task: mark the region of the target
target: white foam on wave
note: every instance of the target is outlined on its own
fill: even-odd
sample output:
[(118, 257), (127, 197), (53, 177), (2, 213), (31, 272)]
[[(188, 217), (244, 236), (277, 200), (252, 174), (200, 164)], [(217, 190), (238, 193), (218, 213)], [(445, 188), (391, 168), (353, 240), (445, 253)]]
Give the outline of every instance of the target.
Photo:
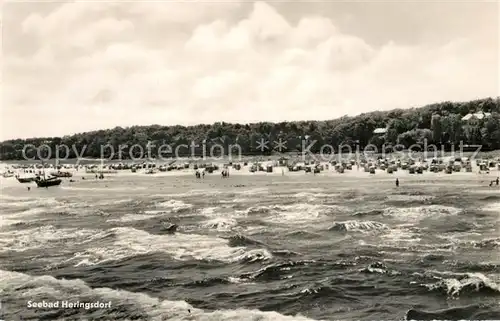
[(146, 190), (147, 188), (148, 187), (135, 186), (117, 187), (95, 186), (82, 187), (70, 186), (64, 185), (66, 186), (60, 186), (60, 189), (68, 190), (73, 191), (79, 191), (100, 192), (110, 192), (112, 191), (117, 192), (121, 191), (128, 192), (133, 191)]
[(27, 218), (30, 217), (35, 216), (42, 213), (46, 211), (46, 209), (36, 207), (38, 208), (32, 208), (21, 212), (10, 214), (0, 214), (0, 227), (3, 227), (12, 225), (20, 223), (27, 221)]
[[(248, 253), (245, 247), (229, 247), (228, 240), (215, 237), (202, 235), (177, 233), (170, 235), (153, 235), (145, 231), (127, 227), (119, 227), (108, 230), (116, 236), (112, 243), (105, 247), (88, 248), (78, 256), (89, 260), (93, 263), (96, 264), (112, 260), (118, 260), (130, 257), (157, 252), (163, 252), (178, 260), (187, 260), (191, 259), (204, 260), (212, 260), (228, 262), (234, 262), (239, 260)], [(262, 250), (266, 258), (270, 258), (273, 256), (266, 250)]]
[(160, 202), (156, 203), (156, 207), (162, 209), (168, 210), (173, 212), (186, 209), (192, 208), (193, 206), (192, 204), (188, 204), (180, 200), (167, 200), (169, 201)]
[(164, 213), (163, 211), (159, 211), (159, 212), (155, 214), (149, 213), (151, 214), (126, 214), (118, 218), (110, 219), (109, 219), (105, 221), (111, 223), (116, 222), (125, 223), (130, 222), (134, 222), (139, 221), (148, 220), (152, 218), (160, 216)]
[[(295, 194), (293, 194), (293, 197), (301, 199), (305, 199), (309, 201), (314, 201), (318, 199), (325, 198), (330, 198), (335, 197), (341, 195), (339, 194), (329, 194), (317, 192), (312, 192), (309, 190), (306, 192), (302, 191)], [(282, 197), (281, 195), (278, 196)]]
[(205, 196), (218, 195), (223, 193), (223, 192), (219, 190), (207, 189), (194, 189), (184, 192), (175, 193), (157, 194), (151, 195), (154, 197), (182, 197), (201, 196)]
[(413, 245), (420, 243), (421, 239), (419, 234), (415, 232), (410, 229), (401, 226), (394, 228), (388, 229), (385, 234), (380, 237), (385, 241), (385, 244), (389, 244), (394, 245), (401, 247)]
[(390, 195), (388, 196), (387, 196), (389, 201), (426, 201), (434, 199), (436, 197), (429, 195)]
[(94, 238), (100, 238), (100, 231), (96, 230), (84, 229), (79, 228), (57, 229), (53, 226), (49, 225), (32, 229), (28, 229), (4, 232), (0, 233), (0, 252), (5, 251), (11, 251), (22, 252), (28, 250), (43, 248), (46, 248), (52, 245), (60, 245), (70, 241), (73, 244), (82, 243), (90, 241)]
[[(26, 296), (34, 300), (49, 297), (50, 301), (60, 300), (64, 298), (70, 301), (80, 301), (84, 302), (95, 301), (106, 302), (110, 301), (115, 309), (121, 306), (126, 310), (131, 303), (138, 309), (146, 312), (148, 320), (155, 321), (165, 320), (180, 321), (185, 320), (208, 321), (252, 320), (267, 321), (315, 321), (301, 316), (285, 316), (275, 312), (263, 312), (256, 310), (239, 309), (233, 310), (219, 310), (208, 312), (195, 308), (184, 301), (175, 301), (163, 300), (145, 294), (107, 288), (92, 288), (83, 281), (78, 279), (74, 280), (57, 279), (51, 276), (32, 276), (21, 273), (0, 270), (0, 290), (9, 297), (13, 297), (13, 302), (25, 302)], [(23, 291), (16, 291), (18, 287), (23, 287)]]
[(9, 216), (16, 217), (25, 217), (34, 216), (45, 212), (49, 209), (41, 207), (40, 207), (34, 207), (17, 213), (9, 214)]
[(295, 203), (297, 204), (285, 205), (278, 205), (254, 207), (249, 208), (244, 212), (248, 215), (259, 213), (266, 215), (266, 221), (273, 223), (285, 224), (308, 223), (322, 218), (323, 217), (327, 217), (327, 214), (334, 212), (343, 212), (348, 211), (348, 208), (340, 206), (303, 203)]
[(0, 228), (16, 224), (23, 222), (20, 220), (15, 220), (7, 218), (1, 217), (0, 218)]
[(46, 198), (40, 197), (41, 198), (23, 197), (15, 197), (7, 195), (0, 194), (0, 205), (3, 208), (31, 207), (38, 206), (52, 206), (62, 204), (54, 198), (48, 197), (50, 198)]
[(270, 252), (264, 249), (254, 249), (247, 251), (237, 257), (235, 260), (236, 261), (244, 260), (249, 262), (264, 261), (268, 260), (273, 257), (272, 256)]
[(404, 208), (388, 208), (384, 210), (384, 215), (393, 217), (398, 219), (405, 220), (420, 220), (422, 219), (457, 215), (462, 212), (462, 210), (454, 207), (445, 206), (437, 205), (430, 205), (428, 206), (424, 206)]
[(200, 214), (206, 216), (211, 216), (216, 215), (216, 210), (219, 208), (217, 207), (205, 207), (200, 210)]
[(246, 211), (237, 211), (231, 210), (232, 206), (224, 205), (220, 207), (207, 207), (200, 209), (199, 213), (204, 216), (206, 217), (213, 218), (227, 218), (244, 217), (248, 216)]
[(447, 295), (451, 297), (457, 297), (465, 291), (480, 292), (483, 288), (496, 293), (500, 293), (500, 285), (488, 277), (481, 273), (458, 273), (448, 272), (430, 271), (425, 273), (440, 280), (438, 282), (429, 284), (422, 284), (430, 290), (440, 290), (446, 292)]
[(482, 208), (483, 211), (489, 211), (493, 212), (500, 213), (500, 202), (496, 202), (498, 203), (492, 203), (487, 205)]
[(368, 221), (348, 220), (350, 221), (337, 222), (330, 228), (331, 230), (346, 231), (354, 231), (359, 232), (370, 231), (374, 231), (389, 230), (388, 226), (382, 223), (373, 221)]
[(179, 211), (192, 208), (193, 206), (182, 201), (176, 200), (170, 200), (168, 201), (160, 202), (155, 204), (157, 210), (147, 210), (141, 213), (133, 214), (126, 214), (118, 218), (107, 219), (107, 222), (130, 222), (146, 220), (156, 217), (162, 216), (166, 214), (172, 213), (176, 213)]
[(253, 188), (251, 189), (239, 191), (231, 191), (236, 194), (249, 195), (254, 196), (252, 195), (260, 194), (258, 195), (265, 194), (269, 194), (269, 188)]
[(215, 229), (219, 231), (229, 231), (236, 227), (237, 225), (237, 221), (231, 218), (219, 217), (220, 218), (215, 218), (207, 221), (202, 224), (202, 227), (205, 228), (211, 229)]
[(234, 199), (226, 200), (219, 200), (220, 203), (225, 204), (231, 204), (244, 203), (252, 201), (251, 199), (247, 198), (232, 198)]
[[(305, 193), (320, 193), (326, 191), (322, 188), (307, 188)], [(292, 189), (292, 191), (300, 193), (305, 191), (303, 190), (305, 189)]]
[(13, 196), (5, 194), (0, 194), (0, 200), (1, 202), (8, 201), (28, 201), (32, 199), (33, 198), (27, 197)]
[(97, 205), (105, 206), (108, 205), (118, 205), (125, 204), (133, 202), (133, 199), (131, 198), (127, 198), (123, 199), (116, 199), (102, 200), (97, 203)]

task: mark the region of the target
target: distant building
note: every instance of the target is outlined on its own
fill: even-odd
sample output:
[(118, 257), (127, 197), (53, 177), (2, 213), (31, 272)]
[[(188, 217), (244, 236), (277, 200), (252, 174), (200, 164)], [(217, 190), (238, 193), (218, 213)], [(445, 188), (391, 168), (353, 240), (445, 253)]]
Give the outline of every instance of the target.
[(491, 116), (491, 113), (479, 112), (475, 113), (470, 113), (462, 117), (462, 121), (467, 122), (474, 122), (480, 120), (482, 120)]
[(490, 117), (492, 113), (486, 113), (481, 111), (481, 112), (474, 113), (470, 113), (461, 118), (463, 124), (462, 125), (463, 128), (467, 134), (468, 139), (474, 144), (478, 141), (480, 135), (478, 131), (479, 131), (479, 127), (480, 121), (481, 121)]
[(379, 135), (383, 135), (387, 133), (387, 128), (376, 128), (373, 132), (373, 134)]

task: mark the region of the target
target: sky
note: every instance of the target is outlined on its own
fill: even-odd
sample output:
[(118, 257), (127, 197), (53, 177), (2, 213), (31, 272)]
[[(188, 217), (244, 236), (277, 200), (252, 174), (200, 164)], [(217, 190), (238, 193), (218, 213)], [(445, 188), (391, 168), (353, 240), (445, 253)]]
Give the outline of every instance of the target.
[(5, 1), (2, 7), (2, 94), (0, 139), (59, 136), (92, 130), (135, 125), (188, 125), (220, 121), (245, 123), (258, 121), (321, 120), (372, 111), (415, 107), (439, 101), (462, 101), (499, 95), (499, 2), (463, 1), (261, 1), (100, 1), (92, 0), (71, 2), (38, 0), (34, 1)]

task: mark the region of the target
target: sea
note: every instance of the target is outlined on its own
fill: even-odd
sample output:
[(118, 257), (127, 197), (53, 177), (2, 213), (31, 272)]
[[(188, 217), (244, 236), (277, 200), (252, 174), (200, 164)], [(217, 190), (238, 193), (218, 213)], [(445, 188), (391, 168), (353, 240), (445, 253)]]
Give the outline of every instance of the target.
[[(500, 320), (500, 187), (490, 187), (475, 174), (459, 175), (432, 174), (401, 179), (399, 188), (394, 185), (394, 177), (379, 175), (359, 177), (306, 174), (302, 172), (295, 175), (232, 175), (224, 179), (218, 174), (207, 174), (203, 180), (190, 175), (109, 175), (102, 179), (74, 177), (74, 183), (66, 179), (59, 187), (43, 188), (17, 183), (14, 178), (1, 178), (0, 229), (0, 319), (5, 320), (393, 320), (415, 319), (420, 320)], [(169, 223), (179, 225), (176, 234), (164, 229)], [(34, 305), (59, 302), (59, 307), (34, 307)]]

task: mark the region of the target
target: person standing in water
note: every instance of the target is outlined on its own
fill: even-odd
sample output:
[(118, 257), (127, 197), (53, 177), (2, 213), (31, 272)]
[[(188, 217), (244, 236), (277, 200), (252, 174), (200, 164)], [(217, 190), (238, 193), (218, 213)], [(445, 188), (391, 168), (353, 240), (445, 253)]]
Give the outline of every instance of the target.
[(496, 179), (496, 184), (498, 187), (500, 179), (498, 176)]
[(396, 187), (399, 187), (399, 180), (397, 177), (395, 184), (396, 182)]

